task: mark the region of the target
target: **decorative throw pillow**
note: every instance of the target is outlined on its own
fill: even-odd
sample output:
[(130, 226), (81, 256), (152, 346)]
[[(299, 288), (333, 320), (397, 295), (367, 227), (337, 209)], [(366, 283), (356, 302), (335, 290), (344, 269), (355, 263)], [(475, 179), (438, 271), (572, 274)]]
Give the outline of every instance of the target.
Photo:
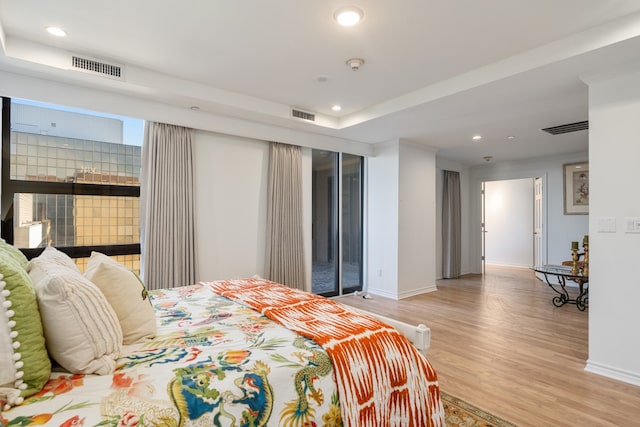
[(84, 275), (100, 289), (116, 313), (122, 329), (124, 344), (132, 344), (148, 338), (153, 338), (156, 334), (157, 329), (155, 313), (146, 289), (140, 278), (132, 271), (116, 261), (101, 253), (93, 251), (86, 267)]
[(42, 253), (37, 257), (28, 262), (25, 268), (29, 275), (34, 286), (44, 278), (48, 277), (48, 268), (52, 266), (58, 266), (67, 270), (81, 274), (80, 270), (75, 263), (69, 256), (53, 247), (46, 247)]
[(7, 256), (13, 259), (17, 262), (20, 267), (25, 268), (28, 261), (24, 254), (16, 247), (7, 243), (5, 240), (0, 238), (0, 256)]
[(18, 366), (22, 367), (19, 361), (14, 360), (14, 355), (13, 340), (16, 338), (15, 333), (12, 329), (16, 324), (11, 319), (15, 313), (10, 309), (11, 303), (5, 299), (4, 295), (9, 293), (5, 289), (6, 285), (4, 281), (0, 281), (0, 411), (10, 409), (12, 405), (21, 404), (23, 399), (20, 395), (20, 386), (27, 387), (24, 383), (16, 383), (18, 380), (16, 374), (20, 372)]
[(7, 407), (21, 403), (23, 399), (40, 391), (50, 376), (51, 370), (51, 363), (45, 345), (45, 341), (36, 298), (29, 276), (16, 260), (3, 253), (0, 256), (0, 272), (2, 279), (0, 286), (0, 393), (5, 394), (7, 398)]
[[(34, 284), (38, 281), (33, 279), (33, 268), (34, 264), (43, 265), (57, 265), (81, 274), (81, 272), (73, 260), (66, 254), (53, 247), (46, 247), (42, 253), (37, 257), (31, 260), (27, 265), (26, 269), (31, 277)], [(42, 271), (42, 274), (46, 275), (46, 271)], [(39, 275), (36, 279), (40, 279)]]
[(49, 257), (36, 257), (29, 262), (27, 269), (33, 278), (43, 325), (47, 348), (51, 357), (69, 372), (87, 374), (95, 373), (101, 375), (111, 374), (115, 368), (115, 364), (122, 347), (122, 332), (115, 313), (100, 290), (82, 275), (76, 267), (70, 268)]

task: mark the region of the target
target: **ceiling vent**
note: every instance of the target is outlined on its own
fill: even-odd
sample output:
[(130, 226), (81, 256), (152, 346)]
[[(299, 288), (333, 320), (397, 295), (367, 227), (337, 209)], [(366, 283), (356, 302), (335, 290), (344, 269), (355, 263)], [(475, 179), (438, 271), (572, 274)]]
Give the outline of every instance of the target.
[(588, 130), (588, 120), (579, 122), (567, 124), (546, 128), (541, 129), (541, 130), (553, 135), (555, 135), (573, 132), (584, 130)]
[(123, 78), (121, 66), (100, 61), (93, 59), (72, 55), (72, 68), (76, 70), (99, 75), (110, 78), (120, 80)]
[(307, 121), (315, 122), (315, 114), (301, 110), (293, 108), (291, 110), (291, 114), (293, 118), (296, 118), (301, 119)]

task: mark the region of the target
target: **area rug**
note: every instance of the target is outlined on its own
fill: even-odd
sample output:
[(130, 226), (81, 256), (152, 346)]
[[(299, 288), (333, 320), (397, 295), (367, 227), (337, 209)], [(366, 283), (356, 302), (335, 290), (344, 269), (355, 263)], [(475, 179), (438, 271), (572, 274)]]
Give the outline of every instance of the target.
[(441, 398), (445, 412), (445, 422), (447, 427), (517, 427), (516, 425), (504, 420), (462, 400), (446, 393), (441, 390)]

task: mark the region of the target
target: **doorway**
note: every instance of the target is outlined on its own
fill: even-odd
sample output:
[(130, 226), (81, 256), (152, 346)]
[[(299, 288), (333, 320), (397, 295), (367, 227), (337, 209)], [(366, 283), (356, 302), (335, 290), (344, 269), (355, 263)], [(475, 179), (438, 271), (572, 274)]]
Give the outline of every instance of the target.
[(490, 264), (526, 268), (543, 263), (545, 254), (544, 247), (544, 193), (543, 178), (532, 178), (486, 181), (482, 183), (482, 271), (485, 272), (485, 264)]

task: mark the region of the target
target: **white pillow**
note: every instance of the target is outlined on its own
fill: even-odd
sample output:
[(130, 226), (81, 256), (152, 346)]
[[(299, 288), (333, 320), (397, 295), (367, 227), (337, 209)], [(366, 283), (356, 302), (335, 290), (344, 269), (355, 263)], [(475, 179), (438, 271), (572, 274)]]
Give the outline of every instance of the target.
[(37, 257), (33, 259), (35, 259), (62, 266), (74, 271), (80, 273), (80, 270), (77, 266), (73, 259), (63, 252), (60, 251), (54, 247), (50, 246), (45, 248), (43, 252)]
[(123, 344), (122, 331), (115, 313), (100, 290), (80, 273), (74, 269), (51, 260), (39, 257), (30, 261), (27, 267), (29, 274), (35, 276), (33, 280), (43, 325), (47, 348), (50, 356), (69, 372), (75, 373), (104, 375), (113, 373)]
[(86, 267), (84, 275), (100, 289), (116, 313), (123, 333), (123, 343), (127, 346), (155, 336), (157, 331), (155, 312), (151, 304), (146, 288), (140, 279), (135, 273), (116, 261), (101, 253), (93, 251)]
[(75, 263), (69, 256), (53, 247), (46, 247), (42, 253), (37, 257), (28, 262), (27, 266), (25, 268), (29, 275), (34, 285), (47, 276), (47, 269), (43, 266), (56, 266), (63, 267), (71, 271), (81, 274), (80, 270)]

